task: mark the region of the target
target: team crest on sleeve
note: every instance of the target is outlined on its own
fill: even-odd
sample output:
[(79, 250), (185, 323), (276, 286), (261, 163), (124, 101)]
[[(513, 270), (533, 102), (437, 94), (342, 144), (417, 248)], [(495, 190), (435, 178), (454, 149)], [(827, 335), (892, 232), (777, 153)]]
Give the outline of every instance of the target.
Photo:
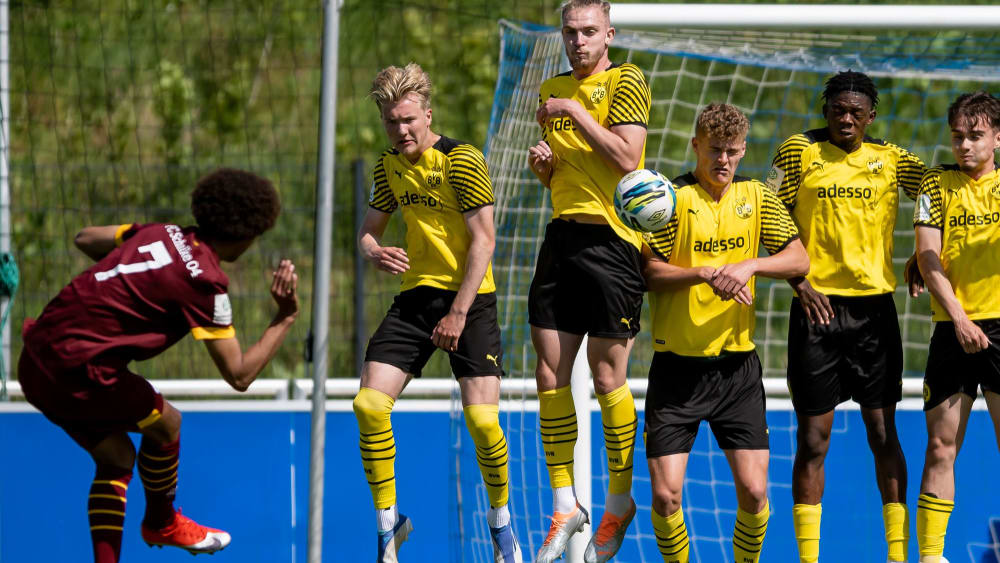
[(232, 325), (232, 310), (230, 300), (227, 293), (215, 295), (214, 302), (213, 323), (220, 325)]
[(1000, 182), (999, 182), (995, 184), (990, 188), (990, 194), (995, 198), (1000, 199)]
[(753, 205), (747, 201), (746, 197), (741, 197), (736, 200), (735, 207), (735, 211), (738, 217), (745, 219), (749, 218), (753, 213)]
[(881, 172), (883, 168), (883, 164), (880, 160), (876, 159), (872, 159), (867, 162), (867, 166), (870, 174), (877, 174)]
[(776, 194), (779, 191), (785, 176), (784, 170), (777, 166), (777, 165), (772, 166), (767, 175), (765, 182), (769, 189)]
[(930, 211), (931, 205), (931, 199), (929, 194), (923, 193), (918, 196), (917, 202), (914, 211), (914, 222), (926, 222), (931, 220), (931, 215)]

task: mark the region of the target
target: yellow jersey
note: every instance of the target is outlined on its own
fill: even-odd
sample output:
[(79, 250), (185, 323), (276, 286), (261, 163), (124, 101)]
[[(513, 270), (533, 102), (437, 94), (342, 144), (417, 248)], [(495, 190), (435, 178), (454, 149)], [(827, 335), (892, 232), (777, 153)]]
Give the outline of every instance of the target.
[(893, 144), (866, 137), (858, 150), (847, 153), (832, 143), (827, 129), (817, 129), (792, 136), (779, 147), (766, 181), (768, 185), (791, 211), (811, 261), (811, 269), (807, 279), (816, 290), (827, 295), (854, 296), (878, 295), (894, 291), (896, 280), (892, 265), (893, 247), (893, 231), (896, 220), (900, 187), (910, 199), (916, 199), (920, 180), (925, 168), (919, 157)]
[[(996, 169), (975, 181), (959, 169), (957, 165), (943, 165), (929, 169), (923, 177), (914, 214), (914, 225), (932, 227), (941, 230), (942, 244), (940, 259), (945, 273), (953, 288), (955, 295), (970, 319), (976, 320), (1000, 318), (1000, 201), (1000, 170)], [(932, 294), (931, 298), (933, 321), (952, 320)]]
[[(654, 254), (673, 265), (689, 268), (707, 266), (718, 267), (756, 257), (761, 244), (771, 254), (778, 253), (799, 236), (795, 225), (781, 201), (759, 181), (737, 176), (718, 203), (699, 183), (692, 173), (674, 179), (677, 203), (673, 216), (664, 228), (644, 238)], [(755, 321), (753, 307), (742, 305), (733, 300), (722, 301), (705, 282), (688, 287), (651, 293), (654, 351), (668, 351), (682, 356), (713, 357), (725, 352), (746, 352), (754, 349), (753, 336)], [(755, 277), (747, 282), (753, 292)]]
[[(462, 214), (495, 202), (486, 162), (481, 152), (470, 144), (442, 136), (434, 145), (422, 153), (416, 163), (412, 163), (395, 149), (386, 150), (375, 165), (369, 206), (381, 212), (392, 213), (401, 206), (406, 229), (406, 249), (409, 259), (409, 269), (402, 274), (401, 291), (421, 286), (458, 291), (464, 278), (470, 237)], [(477, 293), (490, 293), (495, 291), (491, 262)]]
[[(571, 118), (550, 118), (543, 128), (542, 138), (552, 149), (556, 162), (550, 183), (554, 219), (564, 214), (585, 214), (602, 216), (621, 238), (640, 248), (642, 243), (641, 235), (623, 224), (615, 213), (612, 202), (615, 188), (621, 177), (589, 144), (579, 131)], [(619, 65), (614, 64), (605, 70), (577, 81), (570, 71), (548, 79), (540, 86), (539, 103), (549, 98), (568, 98), (579, 102), (600, 125), (606, 128), (629, 124), (647, 127), (650, 104), (650, 91), (641, 70), (630, 62)], [(638, 167), (643, 168), (645, 143)]]

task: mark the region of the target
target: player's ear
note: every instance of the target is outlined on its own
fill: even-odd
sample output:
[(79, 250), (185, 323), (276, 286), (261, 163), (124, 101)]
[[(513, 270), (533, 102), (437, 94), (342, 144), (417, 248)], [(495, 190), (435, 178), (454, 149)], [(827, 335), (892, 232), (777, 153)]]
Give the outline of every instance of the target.
[(432, 121), (432, 108), (428, 107), (426, 111), (426, 118), (429, 125)]
[(698, 141), (697, 137), (692, 137), (691, 140), (691, 145), (694, 150), (697, 151), (698, 147)]
[(605, 47), (608, 47), (612, 41), (615, 35), (616, 31), (614, 27), (609, 26), (608, 31), (606, 35), (605, 42)]

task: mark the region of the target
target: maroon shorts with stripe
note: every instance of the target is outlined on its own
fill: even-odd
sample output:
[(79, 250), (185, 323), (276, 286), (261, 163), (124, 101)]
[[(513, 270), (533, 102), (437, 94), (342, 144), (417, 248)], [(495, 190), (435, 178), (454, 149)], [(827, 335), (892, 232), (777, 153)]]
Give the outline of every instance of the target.
[(18, 379), (26, 399), (88, 452), (107, 437), (117, 432), (136, 432), (158, 420), (163, 410), (163, 398), (146, 379), (120, 366), (92, 363), (57, 372), (43, 365), (26, 345), (18, 362)]

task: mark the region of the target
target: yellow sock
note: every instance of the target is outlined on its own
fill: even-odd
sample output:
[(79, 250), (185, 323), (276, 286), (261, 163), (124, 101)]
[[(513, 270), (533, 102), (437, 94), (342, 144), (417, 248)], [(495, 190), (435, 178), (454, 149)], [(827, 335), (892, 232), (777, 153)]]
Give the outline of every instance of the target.
[(927, 494), (921, 494), (918, 499), (917, 524), (918, 545), (920, 556), (942, 556), (949, 517), (954, 507), (954, 501), (939, 499)]
[(651, 514), (654, 532), (659, 550), (663, 558), (664, 563), (689, 563), (689, 540), (683, 516), (683, 510), (679, 509), (667, 517), (662, 516), (653, 508)]
[(909, 523), (908, 512), (906, 505), (902, 503), (888, 503), (883, 506), (882, 512), (885, 525), (885, 531), (888, 548), (888, 561), (893, 562), (903, 562), (908, 560)]
[(793, 504), (793, 523), (798, 544), (800, 563), (814, 563), (818, 562), (822, 505)]
[(637, 420), (634, 399), (627, 383), (605, 395), (597, 395), (601, 410), (609, 472), (609, 494), (630, 493), (632, 483), (633, 457), (637, 427)]
[(362, 462), (371, 491), (376, 509), (384, 509), (396, 504), (396, 494), (394, 474), (395, 444), (390, 421), (390, 416), (395, 401), (385, 393), (369, 388), (361, 388), (353, 401), (353, 405), (360, 431), (360, 446)]
[(769, 517), (769, 504), (765, 504), (764, 508), (757, 514), (751, 514), (738, 508), (734, 528), (733, 543), (735, 563), (757, 563), (759, 560)]
[(464, 408), (466, 424), (476, 448), (477, 459), (490, 502), (491, 507), (498, 508), (508, 503), (508, 446), (498, 419), (498, 405), (490, 404), (473, 404)]
[(574, 449), (577, 438), (577, 417), (570, 387), (567, 386), (549, 391), (542, 391), (538, 393), (540, 406), (539, 407), (540, 433), (548, 471), (550, 478), (550, 484), (553, 488), (573, 486), (573, 471)]

